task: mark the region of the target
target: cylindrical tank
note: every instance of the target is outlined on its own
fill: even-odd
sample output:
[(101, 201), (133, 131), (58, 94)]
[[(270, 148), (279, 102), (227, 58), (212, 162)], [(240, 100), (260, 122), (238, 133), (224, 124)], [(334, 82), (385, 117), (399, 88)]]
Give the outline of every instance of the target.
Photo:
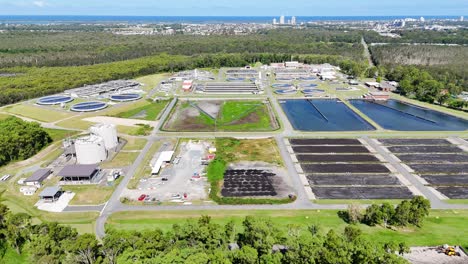
[(95, 125), (90, 128), (90, 132), (94, 135), (99, 136), (103, 138), (106, 149), (109, 150), (116, 148), (118, 145), (118, 139), (116, 126), (112, 124), (99, 124)]
[(93, 135), (80, 138), (75, 141), (75, 145), (77, 161), (78, 164), (97, 164), (102, 162), (107, 159), (107, 150), (106, 150), (103, 138), (96, 136)]

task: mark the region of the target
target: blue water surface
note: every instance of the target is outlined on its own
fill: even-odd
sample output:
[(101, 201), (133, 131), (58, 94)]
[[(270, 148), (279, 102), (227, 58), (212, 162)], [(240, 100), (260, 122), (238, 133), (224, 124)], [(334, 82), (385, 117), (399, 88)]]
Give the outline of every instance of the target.
[(375, 128), (355, 113), (342, 102), (336, 99), (322, 99), (302, 100), (281, 100), (280, 102), (284, 111), (294, 128), (294, 129), (302, 131), (364, 131), (375, 130)]
[(389, 130), (406, 131), (463, 131), (468, 129), (468, 120), (460, 118), (436, 111), (410, 104), (395, 100), (389, 100), (385, 102), (375, 102), (367, 100), (350, 100), (351, 104), (373, 120), (382, 127)]

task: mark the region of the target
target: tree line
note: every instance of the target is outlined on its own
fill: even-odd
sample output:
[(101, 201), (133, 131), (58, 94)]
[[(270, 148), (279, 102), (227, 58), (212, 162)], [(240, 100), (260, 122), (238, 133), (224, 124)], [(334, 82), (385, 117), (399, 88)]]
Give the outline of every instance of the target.
[(23, 160), (32, 157), (46, 146), (52, 142), (52, 138), (50, 136), (38, 123), (21, 121), (21, 119), (14, 117), (10, 117), (0, 121), (0, 167), (12, 161)]
[(462, 92), (464, 87), (460, 86), (455, 80), (451, 79), (443, 78), (444, 75), (435, 77), (427, 70), (416, 66), (401, 66), (391, 67), (379, 66), (377, 70), (380, 76), (383, 76), (390, 80), (399, 82), (399, 90), (402, 95), (421, 101), (431, 103), (438, 103), (441, 105), (447, 105), (450, 107), (457, 109), (461, 109), (466, 106), (466, 102), (456, 97), (458, 95)]
[(371, 226), (382, 225), (386, 227), (390, 226), (405, 227), (412, 225), (417, 227), (421, 227), (425, 218), (429, 215), (429, 211), (431, 207), (430, 201), (421, 196), (417, 196), (412, 199), (403, 201), (395, 207), (386, 201), (380, 205), (374, 204), (366, 208), (364, 214), (361, 206), (354, 204), (348, 206), (348, 210), (339, 212), (339, 215), (347, 222), (352, 224), (361, 223)]
[(343, 232), (322, 229), (319, 225), (299, 225), (291, 224), (282, 230), (269, 218), (247, 216), (240, 227), (231, 221), (224, 225), (217, 224), (209, 216), (203, 216), (197, 220), (188, 220), (182, 223), (174, 224), (167, 233), (159, 229), (139, 231), (129, 231), (110, 229), (100, 243), (93, 234), (80, 234), (73, 228), (52, 222), (48, 223), (33, 224), (30, 216), (25, 213), (11, 213), (5, 205), (0, 204), (0, 247), (3, 255), (9, 247), (21, 254), (29, 256), (29, 262), (39, 264), (101, 264), (144, 264), (184, 263), (199, 264), (280, 264), (285, 263), (312, 264), (318, 263), (331, 264), (340, 263), (344, 264), (365, 263), (374, 264), (389, 263), (396, 264), (408, 262), (397, 254), (408, 252), (409, 248), (403, 243), (377, 243), (365, 237), (359, 228), (352, 225), (346, 226)]
[(279, 53), (302, 54), (319, 54), (338, 55), (357, 60), (363, 57), (363, 47), (360, 43), (360, 37), (357, 31), (348, 32), (328, 30), (268, 30), (244, 36), (227, 35), (223, 36), (197, 36), (193, 35), (153, 36), (129, 36), (115, 35), (109, 32), (82, 32), (67, 31), (63, 32), (9, 31), (0, 35), (0, 67), (31, 66), (43, 67), (70, 66), (87, 65), (119, 61), (155, 55), (163, 53), (190, 56), (204, 54), (243, 53)]
[(398, 34), (401, 38), (394, 38), (380, 35), (380, 34), (374, 31), (363, 31), (362, 33), (367, 43), (422, 43), (429, 44), (433, 43), (442, 44), (451, 44), (468, 45), (468, 28), (460, 28), (455, 30), (433, 31), (421, 29), (403, 30), (393, 30), (392, 33)]
[(193, 56), (169, 55), (167, 54), (117, 62), (73, 67), (17, 67), (0, 70), (0, 72), (16, 73), (15, 77), (0, 77), (0, 106), (38, 97), (62, 92), (67, 89), (79, 87), (88, 84), (94, 84), (117, 79), (129, 79), (150, 74), (166, 72), (175, 72), (190, 69), (211, 67), (215, 68), (224, 67), (243, 67), (249, 64), (260, 62), (266, 64), (273, 62), (283, 62), (293, 59), (308, 63), (321, 63), (328, 62), (340, 66), (357, 76), (361, 73), (356, 71), (367, 70), (364, 61), (358, 61), (335, 55), (297, 55), (285, 53), (243, 53), (241, 54), (213, 54)]

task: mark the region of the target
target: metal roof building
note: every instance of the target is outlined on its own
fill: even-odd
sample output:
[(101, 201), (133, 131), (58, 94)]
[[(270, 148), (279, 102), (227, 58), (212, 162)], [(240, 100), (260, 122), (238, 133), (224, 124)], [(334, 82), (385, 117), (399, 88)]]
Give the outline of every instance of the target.
[(33, 173), (34, 174), (25, 180), (24, 181), (25, 184), (28, 185), (40, 186), (43, 181), (51, 174), (51, 170), (46, 168), (44, 169), (40, 169)]
[(91, 181), (99, 172), (99, 168), (96, 164), (92, 164), (90, 165), (69, 165), (64, 167), (57, 175), (61, 177), (62, 177), (62, 181)]
[(54, 187), (46, 187), (39, 195), (39, 197), (43, 200), (53, 202), (59, 199), (62, 194), (62, 191), (61, 187), (57, 186), (52, 186)]
[(152, 168), (152, 175), (157, 175), (159, 172), (164, 162), (170, 162), (174, 153), (174, 151), (163, 151), (155, 163)]

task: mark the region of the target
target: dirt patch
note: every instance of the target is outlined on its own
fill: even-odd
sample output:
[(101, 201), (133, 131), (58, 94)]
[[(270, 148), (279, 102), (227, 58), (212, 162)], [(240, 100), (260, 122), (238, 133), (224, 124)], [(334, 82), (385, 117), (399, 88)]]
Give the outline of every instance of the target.
[(179, 102), (166, 122), (163, 127), (164, 130), (169, 131), (203, 132), (216, 131), (239, 131), (243, 129), (262, 131), (270, 131), (276, 129), (275, 119), (271, 120), (271, 113), (269, 113), (270, 120), (268, 125), (265, 120), (260, 111), (269, 111), (269, 108), (263, 105), (258, 109), (240, 118), (229, 123), (222, 123), (219, 117), (223, 109), (224, 101), (207, 100), (205, 101), (195, 101), (191, 102), (183, 101)]
[(216, 117), (218, 116), (221, 109), (222, 102), (218, 101), (203, 101), (196, 103), (199, 108), (208, 114), (212, 117)]
[(260, 118), (256, 112), (254, 112), (240, 119), (225, 125), (240, 125), (244, 124), (255, 123), (260, 121)]
[(459, 264), (468, 263), (468, 257), (463, 251), (459, 250), (461, 256), (448, 256), (443, 253), (438, 251), (437, 247), (411, 247), (411, 253), (403, 255), (410, 263), (417, 264)]

